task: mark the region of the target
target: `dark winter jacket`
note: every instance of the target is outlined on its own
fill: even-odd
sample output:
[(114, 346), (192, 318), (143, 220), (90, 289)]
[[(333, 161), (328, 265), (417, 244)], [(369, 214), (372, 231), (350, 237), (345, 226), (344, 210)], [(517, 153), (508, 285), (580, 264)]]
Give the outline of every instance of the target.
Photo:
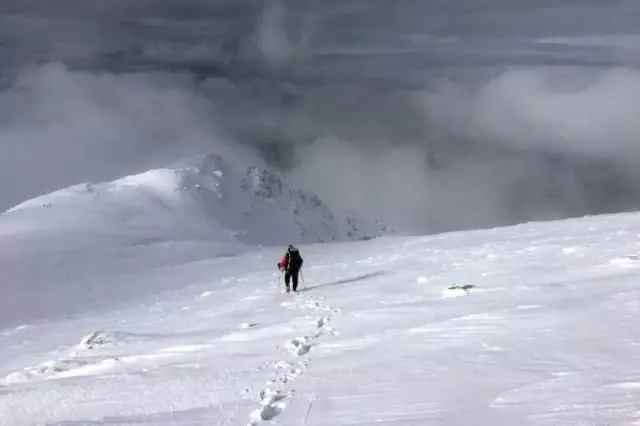
[(303, 264), (303, 259), (298, 250), (294, 251), (287, 251), (281, 260), (278, 264), (278, 268), (282, 270), (283, 269), (290, 273), (294, 273), (298, 272), (301, 268)]

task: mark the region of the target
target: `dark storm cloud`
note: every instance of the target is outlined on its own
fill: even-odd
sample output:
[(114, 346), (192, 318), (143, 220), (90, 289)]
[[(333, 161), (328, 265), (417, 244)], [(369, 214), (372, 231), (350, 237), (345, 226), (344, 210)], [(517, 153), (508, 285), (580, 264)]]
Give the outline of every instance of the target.
[[(427, 64), (450, 60), (440, 43), (430, 45), (429, 37), (462, 37), (462, 45), (455, 44), (453, 48), (472, 56), (467, 62), (499, 63), (505, 61), (513, 63), (522, 57), (523, 46), (531, 37), (570, 36), (586, 34), (623, 34), (636, 31), (640, 15), (640, 6), (630, 1), (491, 1), (397, 0), (391, 3), (385, 0), (351, 1), (328, 0), (321, 3), (309, 0), (232, 0), (203, 1), (134, 0), (128, 1), (79, 0), (50, 1), (46, 0), (8, 0), (0, 4), (0, 25), (5, 43), (10, 47), (0, 58), (16, 64), (46, 60), (63, 60), (72, 65), (86, 67), (105, 67), (122, 70), (164, 66), (175, 70), (177, 65), (233, 73), (240, 70), (228, 68), (228, 64), (252, 66), (261, 48), (274, 49), (275, 26), (267, 34), (261, 31), (265, 22), (274, 18), (283, 20), (278, 26), (286, 37), (279, 42), (298, 47), (301, 41), (308, 54), (378, 49), (413, 50), (435, 58)], [(562, 62), (556, 46), (538, 46), (536, 61)], [(611, 61), (584, 47), (585, 61)], [(502, 53), (497, 58), (486, 57), (496, 45)], [(563, 63), (580, 60), (574, 55), (570, 55)], [(454, 58), (459, 64), (464, 56)], [(283, 16), (277, 18), (279, 6)], [(471, 41), (470, 49), (462, 48)]]
[(338, 205), (389, 218), (400, 228), (421, 232), (510, 223), (516, 221), (628, 209), (638, 205), (638, 127), (633, 113), (640, 99), (640, 75), (629, 66), (637, 62), (637, 29), (640, 7), (634, 2), (568, 1), (421, 1), (413, 0), (239, 1), (76, 1), (12, 0), (0, 3), (0, 59), (4, 88), (0, 95), (0, 209), (37, 194), (82, 181), (113, 178), (197, 153), (243, 145), (257, 146), (264, 157), (285, 169), (288, 176)]

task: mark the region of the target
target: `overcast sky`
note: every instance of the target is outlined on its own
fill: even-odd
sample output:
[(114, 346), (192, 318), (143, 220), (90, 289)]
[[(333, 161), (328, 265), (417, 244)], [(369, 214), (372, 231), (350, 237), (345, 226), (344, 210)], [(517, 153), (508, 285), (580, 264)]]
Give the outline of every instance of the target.
[[(640, 75), (635, 71), (640, 55), (640, 3), (636, 1), (556, 0), (518, 1), (436, 0), (227, 0), (126, 0), (5, 0), (0, 3), (0, 210), (36, 195), (75, 183), (107, 179), (172, 162), (187, 155), (218, 150), (239, 143), (254, 145), (270, 160), (285, 168), (290, 177), (336, 203), (393, 216), (408, 228), (429, 231), (634, 208), (638, 202), (638, 128), (635, 112), (640, 99)], [(349, 195), (335, 188), (350, 188)]]
[[(564, 44), (557, 38), (638, 34), (640, 3), (629, 0), (606, 1), (586, 0), (540, 0), (534, 1), (476, 0), (327, 0), (320, 2), (308, 0), (274, 0), (270, 2), (254, 0), (184, 0), (180, 1), (150, 0), (112, 1), (104, 0), (5, 0), (0, 5), (0, 54), (5, 65), (22, 65), (30, 60), (62, 59), (80, 66), (131, 68), (137, 66), (181, 66), (219, 65), (237, 57), (250, 58), (256, 55), (256, 41), (266, 5), (282, 5), (287, 17), (282, 22), (289, 41), (307, 54), (390, 48), (407, 50), (414, 49), (435, 55), (433, 61), (463, 61), (452, 52), (457, 49), (468, 54), (470, 45), (475, 51), (466, 59), (468, 63), (492, 61), (500, 63), (527, 62), (578, 63), (589, 62), (602, 63), (636, 61), (629, 55), (625, 58), (624, 51), (638, 49), (633, 46), (616, 45), (617, 56), (601, 44), (576, 44), (566, 38)], [(540, 39), (556, 38), (555, 43), (539, 44)], [(447, 38), (451, 44), (442, 47), (442, 40)]]

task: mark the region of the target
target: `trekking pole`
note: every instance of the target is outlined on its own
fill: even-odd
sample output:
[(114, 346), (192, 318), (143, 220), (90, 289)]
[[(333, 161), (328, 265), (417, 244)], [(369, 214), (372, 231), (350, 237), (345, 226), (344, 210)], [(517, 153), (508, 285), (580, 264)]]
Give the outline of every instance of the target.
[(279, 268), (278, 288), (278, 291), (281, 292), (282, 292), (281, 280), (282, 272)]
[(303, 285), (303, 289), (307, 289), (306, 288), (303, 272), (301, 268), (300, 273)]

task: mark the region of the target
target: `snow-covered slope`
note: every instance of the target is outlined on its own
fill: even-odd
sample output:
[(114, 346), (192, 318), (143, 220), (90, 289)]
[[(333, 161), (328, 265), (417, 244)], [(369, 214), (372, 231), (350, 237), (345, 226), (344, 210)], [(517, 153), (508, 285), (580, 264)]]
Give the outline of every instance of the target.
[[(0, 338), (0, 424), (8, 426), (149, 425), (237, 425), (260, 424), (305, 425), (625, 425), (640, 424), (639, 326), (640, 301), (640, 214), (627, 214), (523, 225), (508, 228), (416, 238), (385, 237), (366, 241), (300, 246), (305, 260), (304, 291), (294, 296), (280, 294), (275, 263), (282, 253), (280, 248), (257, 248), (218, 258), (210, 247), (190, 241), (166, 242), (166, 253), (157, 247), (138, 251), (113, 250), (106, 260), (123, 268), (103, 267), (89, 252), (64, 250), (78, 236), (69, 229), (54, 242), (60, 251), (31, 242), (31, 249), (48, 257), (37, 264), (42, 277), (58, 289), (61, 297), (42, 301), (42, 309), (60, 302), (58, 312), (77, 311), (76, 317), (37, 323), (41, 315), (28, 305), (34, 283), (5, 270), (8, 257), (27, 266), (26, 248), (16, 254), (12, 240), (0, 239), (2, 297), (22, 312), (23, 325), (3, 328)], [(78, 313), (76, 306), (93, 301), (68, 283), (81, 281), (73, 265), (83, 265), (87, 285), (99, 277), (106, 283), (125, 282), (136, 297), (101, 300), (100, 310)], [(109, 237), (91, 234), (104, 245)], [(14, 292), (6, 295), (6, 282)], [(138, 267), (127, 274), (132, 262)]]
[[(291, 243), (360, 239), (377, 236), (386, 229), (380, 222), (356, 219), (348, 214), (329, 210), (318, 198), (288, 185), (271, 172), (255, 167), (240, 167), (213, 155), (185, 160), (168, 168), (153, 170), (107, 183), (78, 185), (27, 201), (0, 215), (0, 327), (28, 321), (66, 317), (128, 302), (182, 285), (184, 268), (199, 263), (199, 280), (207, 282), (211, 276), (211, 260), (234, 258), (257, 245), (277, 245), (282, 248)], [(231, 274), (234, 269), (222, 273), (226, 263), (216, 264), (216, 273)]]
[[(9, 213), (38, 209), (50, 209), (61, 212), (45, 215), (62, 221), (77, 230), (79, 222), (89, 227), (99, 226), (98, 219), (111, 225), (108, 229), (155, 239), (166, 238), (175, 239), (210, 238), (223, 241), (236, 241), (248, 244), (281, 244), (363, 239), (379, 236), (388, 229), (378, 220), (368, 221), (347, 212), (331, 211), (316, 195), (288, 186), (275, 172), (255, 166), (243, 167), (234, 166), (215, 154), (182, 161), (165, 169), (153, 170), (107, 183), (78, 185), (27, 201), (9, 210)], [(40, 215), (38, 222), (46, 219)], [(52, 220), (45, 220), (50, 227)]]

